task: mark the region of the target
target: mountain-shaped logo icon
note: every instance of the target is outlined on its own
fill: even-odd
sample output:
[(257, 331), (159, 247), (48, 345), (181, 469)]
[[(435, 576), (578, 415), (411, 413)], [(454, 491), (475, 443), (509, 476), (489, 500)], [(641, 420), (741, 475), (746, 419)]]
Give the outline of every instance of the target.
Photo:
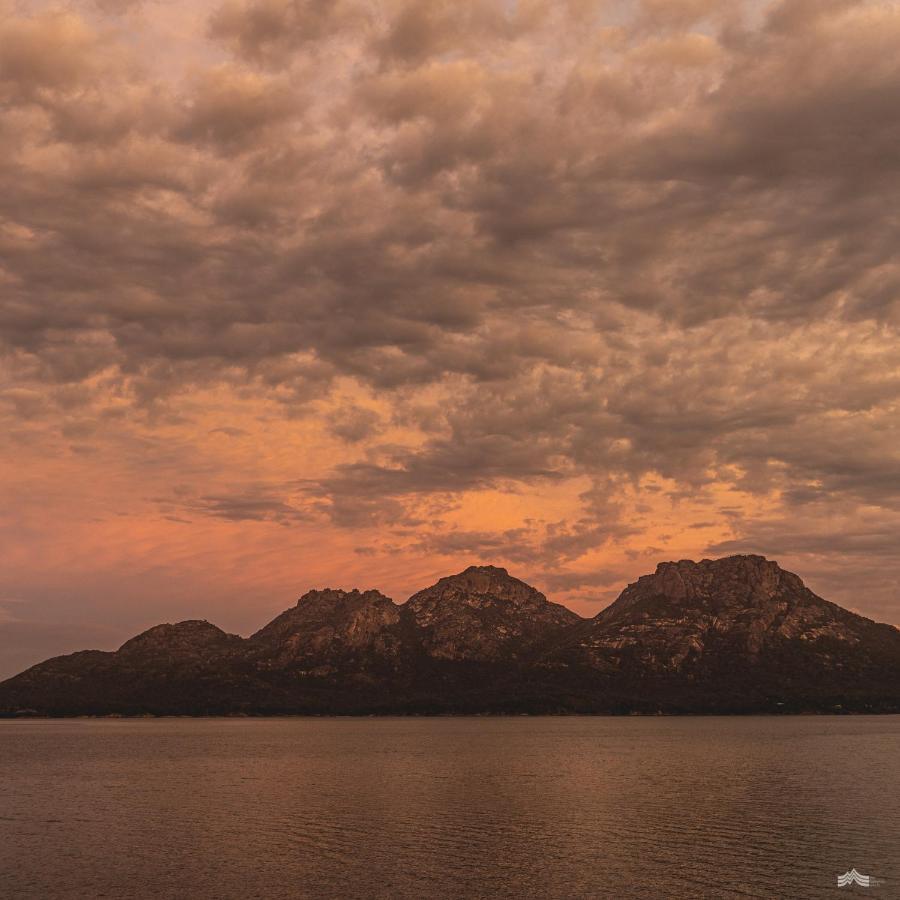
[(877, 878), (859, 873), (855, 868), (853, 868), (842, 875), (837, 875), (837, 886), (843, 887), (856, 884), (862, 887), (869, 887), (878, 885), (880, 882)]

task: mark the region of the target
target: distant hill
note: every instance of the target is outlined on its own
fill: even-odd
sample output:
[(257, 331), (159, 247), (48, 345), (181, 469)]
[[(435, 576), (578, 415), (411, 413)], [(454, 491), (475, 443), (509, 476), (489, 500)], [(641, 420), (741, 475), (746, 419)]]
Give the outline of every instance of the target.
[(313, 590), (250, 638), (230, 635), (203, 620), (159, 625), (126, 642), (115, 652), (87, 651), (50, 659), (0, 684), (0, 715), (282, 714), (900, 712), (900, 631), (850, 612), (813, 594), (799, 578), (760, 556), (735, 556), (717, 560), (667, 562), (625, 589), (615, 602), (592, 619), (582, 618), (496, 566), (473, 566), (396, 604), (377, 591)]

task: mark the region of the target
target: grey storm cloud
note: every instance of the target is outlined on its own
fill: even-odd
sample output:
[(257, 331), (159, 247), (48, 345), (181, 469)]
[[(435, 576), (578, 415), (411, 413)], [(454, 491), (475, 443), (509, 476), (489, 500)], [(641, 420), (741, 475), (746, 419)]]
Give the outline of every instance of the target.
[(185, 511), (237, 522), (246, 521), (273, 521), (284, 524), (309, 518), (303, 511), (273, 495), (265, 488), (255, 490), (251, 488), (238, 493), (198, 497), (184, 504)]
[[(197, 388), (223, 385), (243, 395), (279, 398), (286, 416), (321, 416), (322, 429), (358, 456), (339, 459), (326, 474), (225, 495), (200, 488), (181, 513), (233, 520), (292, 522), (322, 515), (339, 527), (415, 523), (427, 552), (486, 552), (518, 532), (442, 534), (428, 522), (460, 492), (580, 479), (592, 484), (578, 518), (525, 541), (522, 560), (565, 560), (636, 531), (615, 492), (651, 473), (675, 482), (686, 497), (718, 483), (778, 498), (781, 508), (769, 527), (734, 517), (735, 538), (719, 547), (757, 549), (802, 516), (881, 510), (885, 535), (900, 521), (900, 267), (896, 252), (900, 127), (900, 11), (890, 3), (798, 0), (740, 4), (693, 0), (612, 3), (230, 0), (212, 9), (204, 26), (208, 57), (183, 74), (134, 59), (108, 22), (74, 11), (8, 15), (0, 20), (0, 333), (4, 379), (0, 407), (9, 434), (25, 421), (72, 429), (71, 417), (114, 394), (118, 417), (160, 416)], [(858, 547), (814, 529), (818, 549), (793, 537), (798, 552), (854, 553)], [(377, 409), (329, 397), (348, 381), (377, 397)], [(394, 446), (382, 434), (389, 425), (417, 432), (418, 441)], [(606, 582), (573, 574), (554, 576), (560, 589)], [(878, 553), (878, 534), (859, 537)]]

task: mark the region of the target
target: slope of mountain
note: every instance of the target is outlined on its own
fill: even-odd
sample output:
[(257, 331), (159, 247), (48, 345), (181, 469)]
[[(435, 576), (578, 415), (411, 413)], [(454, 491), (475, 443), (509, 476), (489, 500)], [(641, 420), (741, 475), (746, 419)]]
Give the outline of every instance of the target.
[(527, 712), (534, 713), (900, 711), (900, 631), (857, 615), (815, 596), (796, 576), (759, 556), (664, 563), (626, 588), (612, 605), (587, 621), (496, 566), (475, 566), (440, 580), (399, 605), (376, 591), (313, 590), (248, 639), (228, 634), (206, 622), (190, 621), (148, 629), (112, 653), (88, 651), (48, 660), (0, 684), (0, 715), (45, 714), (199, 714)]
[(370, 669), (393, 669), (405, 657), (407, 650), (399, 607), (378, 591), (349, 591), (326, 589), (310, 591), (301, 598), (295, 606), (281, 614), (250, 638), (251, 650), (261, 668), (269, 670), (286, 670), (316, 675), (353, 674), (363, 673)]
[(875, 623), (818, 597), (795, 575), (760, 556), (737, 556), (716, 560), (668, 562), (627, 587), (611, 605), (571, 634), (542, 661), (550, 668), (574, 670), (583, 682), (589, 673), (605, 676), (631, 705), (660, 704), (667, 709), (741, 711), (776, 709), (857, 707), (895, 704), (900, 694), (900, 632), (892, 626)]
[(509, 575), (506, 569), (492, 566), (472, 566), (457, 575), (441, 578), (436, 584), (413, 595), (404, 606), (420, 631), (423, 645), (428, 655), (439, 659), (484, 661), (525, 660), (538, 647), (581, 619), (578, 615), (561, 605), (549, 602), (544, 595), (525, 583)]
[(209, 711), (227, 711), (218, 698), (242, 686), (244, 678), (240, 672), (244, 658), (245, 639), (228, 634), (207, 622), (193, 621), (159, 625), (129, 640), (116, 652), (86, 651), (50, 659), (0, 684), (0, 710), (32, 709), (52, 715), (108, 713), (161, 713), (186, 714)]

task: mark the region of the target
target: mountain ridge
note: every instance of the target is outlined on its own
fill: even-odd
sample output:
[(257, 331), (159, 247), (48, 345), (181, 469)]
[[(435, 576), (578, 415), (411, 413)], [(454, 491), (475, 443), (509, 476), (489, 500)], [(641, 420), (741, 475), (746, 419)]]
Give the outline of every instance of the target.
[(157, 714), (608, 713), (900, 711), (900, 632), (817, 597), (798, 576), (759, 555), (742, 555), (713, 560), (665, 562), (626, 587), (612, 604), (591, 618), (583, 618), (497, 566), (470, 566), (397, 603), (377, 590), (315, 589), (247, 638), (229, 634), (203, 619), (157, 625), (128, 640), (116, 651), (85, 651), (47, 660), (0, 684), (0, 715)]

